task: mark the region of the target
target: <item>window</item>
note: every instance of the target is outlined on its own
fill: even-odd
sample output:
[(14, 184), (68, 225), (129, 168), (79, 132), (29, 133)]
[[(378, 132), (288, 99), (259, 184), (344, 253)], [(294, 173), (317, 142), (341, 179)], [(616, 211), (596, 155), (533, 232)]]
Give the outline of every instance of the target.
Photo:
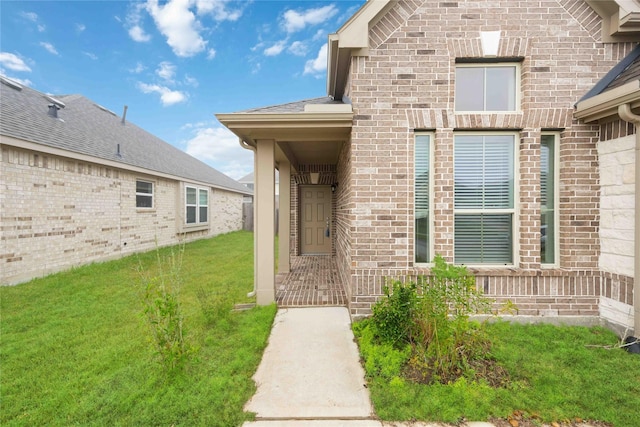
[(153, 208), (153, 183), (151, 182), (136, 180), (136, 208)]
[(476, 64), (457, 64), (455, 80), (455, 111), (517, 111), (517, 100), (518, 82), (517, 73), (519, 68), (515, 63), (486, 65)]
[(540, 177), (541, 199), (541, 263), (551, 265), (556, 264), (556, 225), (558, 224), (557, 217), (557, 197), (556, 185), (557, 157), (556, 152), (557, 148), (558, 134), (543, 134), (541, 138), (541, 163)]
[(430, 177), (431, 169), (430, 164), (431, 152), (431, 136), (426, 134), (420, 134), (415, 136), (415, 181), (414, 185), (415, 197), (415, 263), (427, 263), (431, 261), (430, 246), (430, 190)]
[(208, 222), (208, 197), (209, 193), (207, 189), (186, 186), (185, 191), (186, 219), (186, 224), (202, 224)]
[(514, 217), (515, 211), (514, 205), (515, 197), (514, 179), (515, 171), (515, 134), (492, 135), (455, 135), (454, 145), (454, 174), (455, 178), (454, 195), (454, 240), (455, 262), (461, 264), (513, 264)]

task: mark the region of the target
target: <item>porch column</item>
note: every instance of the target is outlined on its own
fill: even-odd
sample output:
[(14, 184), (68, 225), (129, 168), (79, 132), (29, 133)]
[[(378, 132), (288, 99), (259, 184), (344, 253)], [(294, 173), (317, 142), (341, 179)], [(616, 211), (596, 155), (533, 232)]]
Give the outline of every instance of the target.
[(275, 263), (275, 140), (258, 140), (256, 144), (255, 183), (256, 216), (255, 221), (255, 262), (254, 279), (256, 287), (258, 305), (269, 305), (275, 301), (275, 273), (274, 269)]
[(279, 165), (279, 223), (278, 227), (279, 231), (279, 254), (278, 273), (286, 273), (290, 272), (290, 222), (291, 178), (291, 164), (287, 161), (282, 161)]

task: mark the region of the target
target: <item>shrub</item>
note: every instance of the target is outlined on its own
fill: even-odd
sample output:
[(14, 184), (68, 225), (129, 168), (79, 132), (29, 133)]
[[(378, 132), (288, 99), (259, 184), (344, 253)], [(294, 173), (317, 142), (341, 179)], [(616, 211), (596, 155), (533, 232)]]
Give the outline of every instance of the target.
[(426, 382), (437, 381), (445, 383), (461, 377), (475, 378), (475, 371), (479, 360), (490, 360), (490, 343), (483, 324), (469, 320), (471, 314), (490, 312), (490, 302), (476, 287), (475, 279), (464, 266), (449, 265), (440, 255), (435, 257), (430, 276), (420, 276), (417, 280), (406, 283), (395, 281), (385, 288), (385, 296), (374, 305), (373, 310), (372, 322), (374, 334), (379, 341), (400, 348), (409, 344), (412, 350), (406, 366), (406, 375), (415, 380)]
[(411, 282), (405, 283), (398, 281), (394, 281), (389, 285), (384, 285), (385, 298), (381, 299), (373, 308), (372, 324), (376, 334), (381, 340), (397, 347), (401, 347), (411, 342), (414, 318), (417, 302), (416, 284)]

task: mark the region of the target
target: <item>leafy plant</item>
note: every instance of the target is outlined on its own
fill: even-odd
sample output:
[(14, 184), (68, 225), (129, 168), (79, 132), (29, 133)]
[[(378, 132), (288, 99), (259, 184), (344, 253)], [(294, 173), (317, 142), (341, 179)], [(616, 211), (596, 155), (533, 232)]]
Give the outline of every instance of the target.
[(183, 323), (184, 319), (179, 300), (179, 295), (182, 282), (182, 263), (185, 246), (181, 246), (177, 252), (172, 249), (170, 255), (162, 258), (158, 249), (156, 251), (157, 271), (155, 275), (143, 274), (144, 290), (142, 298), (143, 306), (143, 312), (152, 335), (152, 344), (165, 369), (170, 370), (183, 367), (187, 361), (196, 351), (195, 347), (190, 344), (186, 338)]
[(382, 341), (389, 343), (399, 348), (411, 342), (414, 327), (413, 323), (418, 300), (416, 289), (416, 284), (412, 282), (406, 283), (399, 281), (394, 281), (389, 284), (385, 285), (383, 289), (385, 297), (372, 307), (373, 313), (372, 324), (376, 334)]
[(475, 378), (477, 368), (484, 371), (477, 361), (492, 361), (489, 353), (490, 343), (485, 332), (484, 325), (470, 320), (470, 314), (490, 313), (490, 302), (476, 287), (475, 279), (464, 266), (449, 265), (439, 254), (435, 259), (429, 276), (423, 276), (407, 283), (396, 281), (385, 287), (385, 296), (375, 304), (371, 322), (375, 335), (381, 342), (400, 348), (408, 344), (413, 349), (408, 360), (406, 374), (413, 379), (424, 382), (436, 381), (446, 383), (461, 377)]

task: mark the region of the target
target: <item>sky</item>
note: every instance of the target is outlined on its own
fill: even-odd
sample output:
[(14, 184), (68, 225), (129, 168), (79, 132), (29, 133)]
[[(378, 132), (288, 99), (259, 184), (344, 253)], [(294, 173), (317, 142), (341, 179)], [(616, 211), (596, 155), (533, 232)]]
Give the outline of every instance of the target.
[(127, 104), (127, 120), (235, 179), (240, 178), (253, 171), (253, 153), (239, 146), (238, 138), (216, 120), (214, 113), (226, 113), (322, 96), (326, 96), (326, 55), (327, 35), (335, 32), (366, 0), (295, 0), (232, 0), (62, 1), (0, 0), (0, 74), (41, 92), (53, 95), (80, 94), (120, 115)]

